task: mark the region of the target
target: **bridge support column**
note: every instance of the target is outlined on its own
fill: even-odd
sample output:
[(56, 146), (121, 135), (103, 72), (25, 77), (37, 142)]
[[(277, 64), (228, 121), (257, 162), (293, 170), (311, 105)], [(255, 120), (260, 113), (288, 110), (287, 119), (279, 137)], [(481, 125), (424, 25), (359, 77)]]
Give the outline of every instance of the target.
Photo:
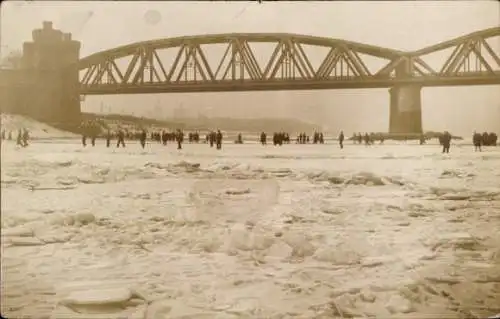
[(395, 86), (389, 90), (390, 96), (390, 108), (389, 133), (421, 134), (423, 130), (422, 125), (421, 94), (421, 87), (414, 85), (404, 85), (400, 86)]

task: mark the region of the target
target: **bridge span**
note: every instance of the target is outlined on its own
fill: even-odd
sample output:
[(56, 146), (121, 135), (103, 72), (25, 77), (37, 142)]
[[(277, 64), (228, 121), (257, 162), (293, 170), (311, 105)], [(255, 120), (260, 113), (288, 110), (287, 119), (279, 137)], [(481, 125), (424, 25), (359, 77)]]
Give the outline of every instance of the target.
[[(39, 90), (47, 80), (59, 83), (57, 88), (51, 89), (60, 93), (56, 108), (41, 107), (45, 116), (61, 111), (66, 120), (75, 119), (80, 110), (80, 95), (209, 92), (345, 89), (390, 88), (390, 119), (389, 132), (394, 133), (422, 133), (421, 92), (422, 87), (444, 86), (500, 85), (500, 43), (492, 44), (492, 39), (500, 39), (500, 28), (492, 28), (476, 32), (419, 50), (408, 52), (337, 39), (285, 33), (234, 33), (178, 37), (134, 43), (100, 52), (79, 59), (80, 43), (56, 30), (47, 22), (42, 30), (35, 30), (33, 42), (25, 43), (23, 52), (25, 68), (33, 70), (32, 82), (40, 96), (45, 94)], [(439, 62), (429, 60), (430, 56), (442, 54)], [(45, 43), (52, 37), (51, 46)], [(262, 44), (266, 45), (268, 50), (263, 49)]]

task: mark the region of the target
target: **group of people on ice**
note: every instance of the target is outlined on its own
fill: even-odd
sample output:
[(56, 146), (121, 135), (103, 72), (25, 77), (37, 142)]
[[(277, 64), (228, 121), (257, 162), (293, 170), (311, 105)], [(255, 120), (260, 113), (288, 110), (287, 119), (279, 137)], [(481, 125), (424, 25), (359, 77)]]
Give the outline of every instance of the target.
[(220, 150), (222, 147), (223, 134), (222, 133), (220, 130), (215, 131), (217, 132), (213, 131), (209, 132), (206, 136), (205, 139), (208, 144), (212, 147), (214, 146), (214, 143), (216, 145), (216, 149)]
[[(145, 148), (148, 136), (147, 131), (143, 129), (138, 132), (133, 133), (119, 128), (114, 135), (108, 129), (105, 135), (106, 141), (106, 146), (110, 147), (112, 138), (116, 137), (117, 141), (116, 147), (125, 147), (125, 139), (130, 138), (139, 140), (141, 147)], [(166, 145), (168, 141), (175, 141), (177, 144), (177, 149), (182, 149), (182, 145), (184, 141), (184, 132), (179, 129), (173, 132), (159, 131), (150, 133), (150, 139)], [(82, 144), (85, 148), (87, 144), (87, 138), (90, 138), (92, 146), (95, 146), (96, 137), (100, 134), (101, 128), (96, 122), (83, 122), (81, 126), (82, 136)], [(494, 133), (484, 133), (482, 134), (474, 132), (472, 140), (476, 151), (481, 151), (481, 146), (493, 146), (497, 144), (497, 135)], [(350, 139), (355, 143), (369, 145), (373, 144), (375, 140), (379, 140), (382, 144), (384, 141), (384, 136), (380, 135), (355, 133)], [(219, 150), (222, 149), (223, 133), (219, 130), (207, 132), (204, 142)], [(285, 132), (274, 132), (272, 137), (274, 146), (279, 146), (290, 143), (290, 135)], [(452, 137), (449, 132), (444, 132), (438, 136), (439, 141), (443, 148), (442, 153), (449, 153)], [(22, 146), (27, 146), (28, 134), (26, 129), (23, 134), (20, 129), (18, 136), (18, 144)], [(313, 144), (324, 144), (324, 136), (322, 132), (313, 132)], [(304, 144), (309, 143), (309, 136), (304, 133), (299, 133), (296, 139), (296, 144)], [(198, 131), (196, 131), (188, 133), (189, 143), (198, 143), (200, 140)], [(338, 142), (341, 149), (345, 148), (344, 147), (345, 136), (342, 130), (338, 137)], [(263, 145), (267, 145), (267, 135), (264, 131), (260, 133), (259, 142)], [(243, 138), (240, 132), (234, 142), (236, 144), (243, 144)], [(423, 133), (420, 137), (420, 145), (425, 144), (428, 138)], [(2, 139), (5, 139), (5, 131), (2, 131)]]
[[(365, 145), (369, 145), (374, 144), (375, 140), (376, 140), (375, 135), (374, 133), (369, 133), (371, 134), (366, 133), (363, 135), (360, 133), (354, 133), (351, 139), (354, 143), (362, 144), (364, 142)], [(381, 136), (377, 139), (382, 143), (384, 142), (384, 138), (385, 137)]]
[[(284, 144), (290, 144), (290, 137), (289, 133), (285, 132), (274, 132), (272, 137), (273, 145), (277, 145), (280, 146)], [(296, 144), (306, 144), (310, 142), (310, 137), (303, 132), (296, 135)], [(324, 144), (324, 137), (323, 133), (319, 132), (314, 132), (313, 137), (313, 144)], [(267, 135), (265, 132), (261, 132), (259, 139), (259, 142), (263, 145), (267, 145)]]
[[(110, 147), (112, 139), (116, 137), (117, 141), (116, 147), (126, 147), (125, 141), (126, 137), (138, 140), (142, 148), (145, 148), (148, 136), (145, 128), (138, 132), (130, 133), (120, 128), (113, 134), (109, 128), (104, 136), (106, 140), (106, 147)], [(175, 132), (167, 132), (164, 130), (161, 132), (152, 132), (150, 135), (151, 140), (159, 142), (166, 146), (168, 141), (176, 141), (177, 145), (177, 149), (182, 149), (182, 145), (184, 141), (184, 132), (178, 128)], [(100, 133), (101, 129), (97, 123), (88, 121), (83, 123), (80, 127), (82, 136), (82, 144), (85, 148), (87, 145), (87, 139), (90, 138), (92, 146), (95, 146), (96, 139)], [(206, 135), (206, 142), (212, 147), (215, 145), (218, 150), (222, 149), (222, 143), (223, 135), (221, 131), (217, 130), (218, 131), (213, 131)], [(189, 133), (189, 141), (198, 143), (199, 139), (199, 132)]]
[[(29, 131), (25, 128), (19, 128), (18, 131), (16, 139), (16, 145), (23, 147), (27, 147), (29, 144), (28, 142), (30, 138), (29, 133)], [(7, 135), (6, 130), (2, 130), (1, 135), (1, 139), (4, 140), (12, 140), (12, 133), (10, 130)]]
[[(95, 146), (97, 137), (105, 135), (106, 147), (111, 147), (111, 141), (116, 138), (116, 147), (126, 147), (125, 140), (130, 139), (139, 140), (141, 147), (145, 148), (148, 137), (147, 131), (143, 129), (139, 131), (132, 132), (119, 128), (113, 134), (109, 128), (104, 135), (102, 134), (102, 127), (96, 121), (86, 121), (81, 124), (80, 128), (82, 136), (82, 146), (87, 147), (87, 139), (90, 139), (91, 146)], [(177, 144), (177, 149), (182, 149), (182, 145), (184, 141), (184, 133), (180, 128), (172, 132), (168, 132), (164, 130), (150, 133), (150, 139), (166, 145), (168, 141), (175, 141)], [(481, 151), (483, 146), (497, 146), (498, 135), (492, 132), (486, 133), (473, 132), (472, 140), (475, 151)], [(369, 145), (373, 144), (376, 139), (383, 143), (385, 138), (382, 135), (354, 133), (350, 139), (355, 143)], [(218, 150), (222, 149), (223, 134), (220, 129), (208, 132), (205, 137), (205, 142)], [(453, 138), (449, 132), (446, 131), (433, 137), (438, 137), (443, 153), (449, 153), (451, 142)], [(274, 146), (279, 146), (290, 143), (290, 135), (285, 132), (274, 132), (272, 137)], [(27, 128), (19, 128), (16, 141), (17, 146), (27, 147), (30, 136)], [(324, 144), (324, 135), (320, 132), (313, 132), (313, 144)], [(296, 144), (304, 144), (309, 143), (309, 136), (304, 133), (298, 133), (296, 140)], [(188, 133), (189, 143), (198, 143), (200, 140), (198, 131)], [(1, 140), (12, 140), (12, 131), (7, 132), (4, 128), (1, 133)], [(343, 131), (341, 131), (338, 137), (339, 148), (343, 149), (345, 138)], [(260, 133), (259, 142), (263, 145), (267, 145), (267, 135), (264, 131)], [(243, 144), (243, 138), (240, 132), (234, 142), (236, 144)], [(425, 144), (429, 137), (422, 134), (420, 137), (420, 145)]]
[(481, 147), (484, 146), (496, 146), (498, 137), (495, 133), (491, 132), (489, 133), (485, 132), (481, 134), (481, 133), (474, 132), (472, 138), (475, 151), (482, 151)]

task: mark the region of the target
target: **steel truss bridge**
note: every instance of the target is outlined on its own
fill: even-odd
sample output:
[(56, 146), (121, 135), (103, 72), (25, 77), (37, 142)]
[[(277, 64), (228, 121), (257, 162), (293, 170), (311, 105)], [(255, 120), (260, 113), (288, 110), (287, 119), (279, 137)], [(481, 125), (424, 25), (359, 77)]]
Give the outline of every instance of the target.
[(500, 84), (500, 27), (476, 32), (419, 50), (407, 52), (336, 39), (284, 33), (240, 33), (178, 37), (135, 43), (96, 53), (81, 59), (78, 66), (80, 73), (80, 95), (150, 93), (293, 90), (365, 88), (383, 88), (412, 84), (427, 86), (493, 85)]

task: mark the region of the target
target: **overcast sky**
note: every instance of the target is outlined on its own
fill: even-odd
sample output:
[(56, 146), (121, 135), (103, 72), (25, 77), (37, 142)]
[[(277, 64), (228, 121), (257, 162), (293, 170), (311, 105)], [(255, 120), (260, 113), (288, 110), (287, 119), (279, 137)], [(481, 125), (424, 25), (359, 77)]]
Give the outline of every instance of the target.
[[(285, 32), (337, 38), (402, 50), (414, 50), (482, 29), (500, 26), (500, 1), (475, 1), (329, 2), (272, 2), (260, 4), (249, 2), (88, 2), (79, 1), (67, 2), (2, 2), (1, 23), (2, 57), (10, 51), (21, 49), (23, 41), (31, 40), (31, 29), (39, 28), (44, 20), (53, 21), (54, 27), (73, 34), (73, 38), (82, 42), (81, 56), (139, 41), (187, 35), (238, 32)], [(99, 111), (102, 103), (106, 111), (150, 115), (156, 109), (168, 116), (181, 105), (188, 111), (212, 112), (216, 116), (226, 115), (240, 117), (278, 116), (301, 117), (348, 131), (384, 131), (388, 128), (389, 96), (386, 89), (346, 90), (277, 92), (135, 95), (102, 97), (88, 97), (82, 105), (83, 111)], [(448, 130), (468, 134), (473, 130), (500, 130), (500, 86), (479, 86), (448, 88), (425, 88), (422, 94), (424, 129), (435, 130)], [(146, 13), (155, 10), (160, 13), (160, 20), (152, 24)], [(500, 40), (497, 36), (490, 44), (500, 50)], [(437, 64), (444, 58), (434, 57)]]

